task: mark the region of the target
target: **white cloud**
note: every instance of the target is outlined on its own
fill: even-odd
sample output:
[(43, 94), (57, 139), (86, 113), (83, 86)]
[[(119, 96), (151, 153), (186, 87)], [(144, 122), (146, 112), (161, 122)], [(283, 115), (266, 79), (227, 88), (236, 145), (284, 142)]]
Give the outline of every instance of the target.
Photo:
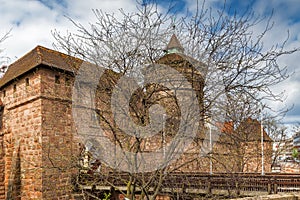
[[(265, 47), (269, 48), (276, 43), (280, 43), (286, 39), (289, 30), (289, 38), (286, 44), (286, 48), (289, 49), (300, 48), (300, 24), (298, 14), (300, 10), (300, 5), (298, 1), (293, 0), (281, 1), (272, 0), (270, 1), (257, 1), (253, 9), (259, 13), (257, 14), (264, 15), (271, 12), (269, 11), (274, 8), (274, 15), (271, 22), (274, 22), (274, 26), (265, 39), (264, 37), (264, 43)], [(288, 113), (283, 122), (290, 123), (294, 123), (300, 120), (300, 74), (299, 63), (300, 51), (291, 55), (287, 55), (280, 58), (278, 62), (282, 67), (287, 66), (290, 73), (295, 72), (292, 76), (282, 83), (274, 87), (273, 86), (273, 91), (278, 92), (285, 91), (286, 97), (285, 101), (281, 103), (279, 102), (270, 104), (275, 108), (281, 108), (284, 106), (289, 107), (294, 106), (292, 110)]]
[[(300, 48), (300, 16), (299, 18), (300, 5), (298, 0), (288, 0), (284, 1), (272, 0), (268, 1), (260, 0), (255, 0), (250, 9), (254, 11), (256, 16), (266, 16), (266, 20), (253, 28), (254, 36), (260, 34), (264, 29), (267, 22), (267, 17), (274, 11), (271, 21), (274, 25), (272, 29), (267, 34), (263, 39), (264, 47), (265, 50), (271, 48), (273, 45), (280, 44), (286, 40), (289, 32), (289, 38), (286, 44), (286, 48), (289, 49)], [(287, 66), (289, 72), (295, 72), (290, 78), (278, 85), (272, 88), (275, 93), (279, 93), (285, 91), (286, 98), (284, 102), (273, 102), (269, 104), (275, 109), (280, 109), (294, 106), (293, 110), (290, 111), (284, 121), (290, 123), (297, 121), (300, 121), (300, 71), (299, 64), (300, 52), (292, 55), (287, 55), (280, 58), (277, 62), (283, 67)], [(214, 0), (210, 1), (206, 1), (206, 8), (220, 6), (225, 1), (221, 0)], [(227, 5), (240, 3), (238, 5), (249, 5), (249, 2), (245, 1), (239, 2), (232, 0), (228, 0)], [(191, 0), (187, 0), (189, 7), (194, 11), (196, 7), (196, 1)]]
[[(12, 28), (11, 37), (6, 40), (3, 44), (0, 44), (0, 49), (5, 49), (5, 55), (11, 57), (12, 61), (22, 56), (37, 45), (41, 45), (51, 47), (54, 40), (51, 34), (51, 30), (56, 29), (64, 33), (66, 30), (75, 31), (75, 28), (69, 20), (64, 17), (65, 15), (70, 17), (76, 21), (85, 24), (96, 21), (92, 9), (101, 9), (106, 12), (111, 13), (118, 13), (120, 8), (125, 9), (125, 12), (133, 12), (136, 8), (136, 0), (130, 0), (62, 0), (63, 4), (54, 3), (60, 1), (40, 0), (13, 0), (15, 1), (0, 0), (0, 11), (1, 15), (0, 22), (0, 36)], [(273, 7), (275, 11), (274, 16), (275, 27), (270, 32), (269, 36), (264, 39), (265, 47), (269, 47), (276, 42), (281, 42), (286, 38), (287, 30), (290, 30), (290, 39), (287, 44), (287, 47), (294, 48), (300, 46), (300, 22), (295, 20), (300, 10), (300, 5), (297, 0), (291, 0), (281, 1), (273, 0), (267, 1), (261, 0), (257, 0), (253, 6), (253, 10), (258, 14), (263, 15), (270, 12)], [(299, 62), (300, 53), (294, 55), (283, 57), (279, 62), (283, 65), (288, 66), (291, 71), (294, 70), (297, 72), (292, 78), (274, 88), (274, 90), (279, 91), (286, 89), (288, 97), (285, 104), (289, 105), (293, 104), (298, 105), (299, 111), (298, 115), (293, 113), (293, 118), (300, 117), (300, 101), (298, 104), (298, 99), (300, 99), (300, 79), (296, 77), (300, 75)], [(224, 0), (213, 0), (211, 1), (206, 1), (206, 7), (214, 6), (218, 4), (221, 5)], [(186, 0), (188, 6), (191, 10), (195, 9), (196, 1), (192, 0)], [(258, 25), (255, 30), (260, 33), (264, 27)], [(230, 0), (229, 3), (233, 3), (233, 0)], [(158, 8), (162, 10), (165, 8)]]
[(87, 0), (83, 1), (75, 0), (67, 0), (62, 4), (58, 4), (53, 1), (43, 1), (43, 2), (35, 0), (20, 0), (10, 1), (0, 0), (1, 5), (0, 10), (1, 15), (0, 22), (0, 27), (3, 27), (0, 31), (2, 35), (11, 29), (11, 37), (6, 40), (0, 47), (5, 49), (4, 55), (11, 57), (11, 62), (22, 56), (37, 45), (41, 45), (52, 48), (51, 47), (54, 40), (51, 34), (52, 30), (57, 29), (63, 33), (67, 31), (75, 31), (75, 27), (73, 25), (65, 16), (72, 18), (75, 21), (86, 25), (90, 22), (94, 22), (96, 19), (91, 9), (101, 9), (106, 12), (112, 13), (113, 12), (118, 12), (118, 9), (123, 8), (128, 12), (132, 12), (135, 8), (135, 0)]

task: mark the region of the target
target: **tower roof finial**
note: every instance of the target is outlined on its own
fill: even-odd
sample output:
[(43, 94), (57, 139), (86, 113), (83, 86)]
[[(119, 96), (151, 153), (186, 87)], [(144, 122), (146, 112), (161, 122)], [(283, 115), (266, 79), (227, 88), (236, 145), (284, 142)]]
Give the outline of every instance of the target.
[(184, 48), (183, 48), (175, 34), (173, 34), (166, 48), (167, 54), (176, 53), (182, 53), (184, 52)]
[(175, 23), (176, 19), (175, 15), (172, 19), (172, 25), (173, 33), (175, 33), (176, 27)]

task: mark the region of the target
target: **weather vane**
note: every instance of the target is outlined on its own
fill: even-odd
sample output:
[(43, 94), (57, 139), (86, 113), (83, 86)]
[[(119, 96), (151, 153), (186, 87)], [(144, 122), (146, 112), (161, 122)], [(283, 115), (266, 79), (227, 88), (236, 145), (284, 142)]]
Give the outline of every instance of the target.
[(176, 18), (175, 15), (172, 19), (171, 25), (172, 24), (173, 31), (175, 34), (176, 25), (175, 24)]

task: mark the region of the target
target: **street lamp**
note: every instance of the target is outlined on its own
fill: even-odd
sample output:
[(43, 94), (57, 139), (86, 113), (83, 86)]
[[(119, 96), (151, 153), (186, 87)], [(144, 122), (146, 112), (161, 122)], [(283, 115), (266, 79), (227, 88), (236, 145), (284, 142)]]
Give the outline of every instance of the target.
[(210, 175), (212, 175), (212, 154), (211, 156), (212, 152), (212, 134), (211, 125), (209, 122), (209, 132), (210, 146)]
[[(209, 172), (211, 176), (213, 174), (212, 163), (212, 132), (211, 119), (209, 116), (206, 120), (205, 118), (205, 130), (207, 130), (206, 128), (210, 129), (209, 130), (209, 151), (208, 151), (210, 155), (209, 157), (210, 159), (209, 164), (210, 162), (210, 168)], [(205, 147), (207, 147), (207, 143), (205, 140)], [(206, 151), (207, 153), (207, 150)]]
[(166, 159), (166, 146), (165, 148), (166, 144), (166, 140), (165, 129), (164, 130), (165, 126), (165, 114), (163, 114), (162, 119), (162, 124), (163, 128), (162, 129), (162, 135), (163, 139), (162, 144), (163, 142), (162, 146), (163, 144), (163, 158)]
[(261, 140), (261, 164), (262, 168), (261, 171), (261, 175), (265, 175), (264, 168), (264, 140), (263, 142), (264, 138), (263, 127), (263, 121), (262, 112), (260, 109), (260, 113), (261, 117), (260, 115), (261, 120), (260, 124)]

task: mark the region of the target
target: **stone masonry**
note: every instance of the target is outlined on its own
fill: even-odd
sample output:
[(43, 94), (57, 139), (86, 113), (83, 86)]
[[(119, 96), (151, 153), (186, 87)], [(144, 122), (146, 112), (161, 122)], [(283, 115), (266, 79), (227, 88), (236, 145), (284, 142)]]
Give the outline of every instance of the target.
[[(80, 152), (83, 148), (78, 138), (72, 117), (72, 88), (74, 81), (74, 76), (82, 61), (76, 58), (43, 47), (38, 46), (11, 65), (6, 73), (0, 80), (0, 114), (2, 122), (0, 129), (0, 199), (20, 199), (24, 200), (33, 199), (73, 199), (73, 177), (77, 175), (79, 171)], [(203, 80), (200, 73), (191, 71), (191, 66), (198, 62), (183, 55), (184, 54), (167, 54), (157, 63), (169, 65), (184, 74), (197, 92), (199, 103), (203, 97)], [(112, 77), (104, 78), (102, 85), (98, 90), (102, 95), (95, 100), (101, 124), (107, 129), (108, 137), (111, 137), (113, 118), (108, 104), (103, 102), (109, 101), (112, 89), (119, 75), (110, 71), (113, 77), (111, 81), (105, 82)], [(204, 140), (203, 133), (198, 132), (199, 141), (195, 140), (185, 156), (173, 164), (173, 167), (183, 165), (188, 159), (196, 160), (178, 171), (209, 171), (209, 157), (197, 158), (200, 152), (198, 144)], [(142, 108), (147, 103), (151, 105), (157, 103), (165, 104), (167, 112), (176, 114), (176, 102), (172, 94), (164, 102), (160, 99), (165, 93), (154, 93), (153, 98), (146, 102), (139, 96), (143, 91), (138, 91), (132, 101)], [(158, 134), (156, 143), (144, 141), (145, 150), (149, 150), (162, 147), (161, 136)], [(135, 112), (132, 118), (140, 119), (139, 114), (146, 115), (148, 110), (143, 108), (143, 113)], [(170, 129), (177, 124), (170, 119), (166, 127)], [(176, 63), (183, 63), (185, 68), (176, 69)], [(252, 161), (256, 167), (259, 163), (259, 159)], [(136, 123), (148, 123), (146, 118)], [(170, 140), (171, 136), (166, 135), (166, 141)], [(219, 170), (216, 163), (213, 170)], [(132, 142), (124, 137), (125, 142)], [(135, 111), (141, 111), (138, 106)], [(117, 131), (118, 136), (124, 136)], [(215, 150), (225, 150), (219, 147)], [(203, 109), (202, 102), (199, 109)], [(153, 85), (148, 87), (149, 92)], [(101, 120), (103, 118), (107, 121)]]
[[(76, 167), (74, 160), (79, 151), (79, 145), (76, 141), (73, 127), (71, 121), (71, 111), (70, 90), (71, 84), (69, 83), (68, 74), (59, 69), (55, 68), (49, 69), (49, 66), (41, 64), (41, 61), (50, 61), (47, 48), (38, 47), (10, 66), (10, 70), (6, 74), (1, 80), (1, 97), (4, 106), (3, 115), (3, 125), (0, 131), (0, 143), (1, 147), (0, 158), (0, 199), (71, 199), (70, 194), (72, 190), (71, 175)], [(20, 76), (15, 77), (20, 69), (21, 68)], [(6, 79), (10, 74), (14, 79)], [(59, 57), (62, 54), (56, 53), (55, 56)], [(23, 68), (29, 70), (22, 73)], [(42, 58), (43, 54), (47, 56)]]

